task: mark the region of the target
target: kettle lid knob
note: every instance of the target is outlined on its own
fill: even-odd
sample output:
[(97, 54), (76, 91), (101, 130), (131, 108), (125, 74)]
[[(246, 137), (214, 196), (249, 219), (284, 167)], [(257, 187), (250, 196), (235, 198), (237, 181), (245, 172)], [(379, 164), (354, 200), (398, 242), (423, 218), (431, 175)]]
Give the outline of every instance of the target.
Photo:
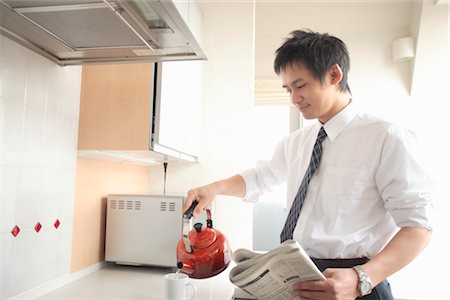
[(195, 223), (193, 226), (197, 233), (200, 233), (202, 230), (202, 223)]

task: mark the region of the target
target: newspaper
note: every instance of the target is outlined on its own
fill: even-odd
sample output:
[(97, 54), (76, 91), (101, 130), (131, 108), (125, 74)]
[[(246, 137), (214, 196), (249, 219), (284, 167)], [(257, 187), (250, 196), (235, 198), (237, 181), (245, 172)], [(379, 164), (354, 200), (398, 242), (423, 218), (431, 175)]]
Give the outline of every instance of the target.
[(261, 253), (255, 252), (245, 249), (240, 249), (236, 250), (233, 256), (236, 266), (231, 270), (229, 275), (230, 281), (240, 289), (253, 296), (258, 299), (287, 300), (298, 299), (292, 292), (292, 285), (298, 282), (312, 280), (321, 280), (326, 279), (301, 246), (295, 240), (287, 240), (278, 247), (266, 253)]

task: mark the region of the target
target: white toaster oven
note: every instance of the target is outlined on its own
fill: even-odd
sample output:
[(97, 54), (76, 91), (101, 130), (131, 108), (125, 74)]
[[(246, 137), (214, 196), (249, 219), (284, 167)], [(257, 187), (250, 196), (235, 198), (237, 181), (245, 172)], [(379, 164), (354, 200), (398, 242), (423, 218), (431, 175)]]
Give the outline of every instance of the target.
[(182, 234), (182, 206), (185, 198), (181, 196), (139, 195), (125, 195), (113, 194), (108, 196), (107, 203), (106, 230), (105, 260), (119, 264), (136, 265), (149, 265), (171, 267), (175, 267), (177, 263), (176, 258), (176, 250), (177, 244)]

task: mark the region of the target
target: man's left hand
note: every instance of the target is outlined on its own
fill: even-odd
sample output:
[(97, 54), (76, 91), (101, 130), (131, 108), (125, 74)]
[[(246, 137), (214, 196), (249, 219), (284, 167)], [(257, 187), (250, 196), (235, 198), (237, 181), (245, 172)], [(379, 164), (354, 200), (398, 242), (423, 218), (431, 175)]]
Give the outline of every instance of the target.
[(357, 298), (359, 294), (357, 288), (359, 280), (356, 272), (351, 268), (328, 268), (323, 273), (327, 280), (307, 281), (295, 284), (293, 289), (296, 296), (300, 296), (300, 299), (305, 300), (348, 300)]

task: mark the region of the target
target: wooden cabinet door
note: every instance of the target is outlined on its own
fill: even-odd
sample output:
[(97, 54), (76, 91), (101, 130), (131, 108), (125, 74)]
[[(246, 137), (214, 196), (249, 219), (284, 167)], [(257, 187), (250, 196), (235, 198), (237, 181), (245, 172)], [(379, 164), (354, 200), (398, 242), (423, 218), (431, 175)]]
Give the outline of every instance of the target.
[(150, 146), (151, 125), (154, 67), (153, 63), (140, 63), (136, 64), (114, 64), (84, 65), (82, 71), (81, 95), (78, 149), (83, 150), (148, 150)]

